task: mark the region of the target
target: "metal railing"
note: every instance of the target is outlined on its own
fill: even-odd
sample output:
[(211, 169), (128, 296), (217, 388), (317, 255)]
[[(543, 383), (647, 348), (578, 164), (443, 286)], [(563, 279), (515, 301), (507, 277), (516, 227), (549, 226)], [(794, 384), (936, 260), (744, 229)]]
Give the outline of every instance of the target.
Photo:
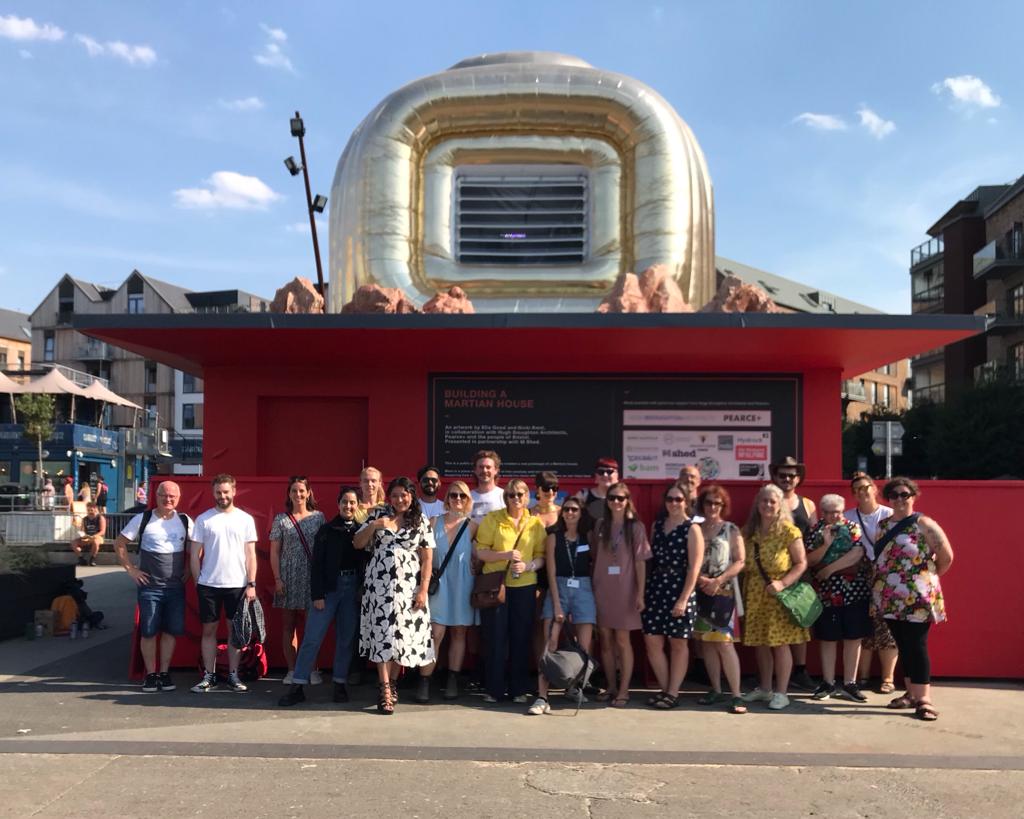
[(973, 371), (974, 383), (978, 385), (1003, 381), (1017, 383), (1024, 381), (1024, 362), (1015, 362), (1003, 363), (996, 361), (989, 361), (975, 367)]
[(983, 275), (990, 268), (1000, 262), (1024, 261), (1024, 233), (1012, 231), (1002, 238), (991, 241), (973, 255), (973, 274), (976, 278)]
[(943, 403), (945, 396), (945, 386), (943, 382), (942, 384), (935, 384), (923, 387), (915, 387), (913, 393), (914, 403)]
[(926, 241), (911, 250), (911, 268), (933, 257), (942, 254), (944, 250), (944, 244), (943, 237), (939, 236)]

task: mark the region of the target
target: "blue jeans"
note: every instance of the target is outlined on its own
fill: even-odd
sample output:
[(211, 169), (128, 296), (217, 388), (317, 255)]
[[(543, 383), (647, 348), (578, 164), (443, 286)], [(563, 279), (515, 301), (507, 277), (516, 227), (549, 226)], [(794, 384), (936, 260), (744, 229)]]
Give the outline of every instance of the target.
[(319, 650), (333, 621), (335, 628), (335, 645), (333, 671), (334, 682), (345, 683), (347, 677), (360, 617), (359, 594), (361, 573), (348, 575), (338, 575), (336, 590), (327, 593), (324, 602), (324, 607), (321, 611), (311, 605), (308, 611), (303, 638), (297, 657), (292, 679), (295, 684), (308, 684)]
[(185, 595), (183, 586), (140, 586), (137, 592), (140, 634), (144, 638), (152, 638), (161, 633), (177, 636), (184, 634), (185, 618)]

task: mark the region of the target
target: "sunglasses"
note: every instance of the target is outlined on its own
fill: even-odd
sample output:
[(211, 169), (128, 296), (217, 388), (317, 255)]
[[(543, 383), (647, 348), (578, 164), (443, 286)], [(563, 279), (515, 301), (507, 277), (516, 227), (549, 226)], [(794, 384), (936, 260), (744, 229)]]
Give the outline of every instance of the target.
[(626, 495), (609, 495), (605, 498), (607, 502), (622, 503), (626, 502), (630, 497)]
[(672, 496), (670, 495), (665, 498), (666, 503), (680, 504), (685, 502), (686, 498), (683, 496)]
[(580, 507), (574, 506), (562, 506), (562, 513), (572, 513), (577, 514), (581, 512)]
[(599, 468), (594, 471), (596, 475), (606, 476), (610, 476), (615, 474), (616, 470), (609, 468)]
[(778, 472), (777, 476), (779, 480), (796, 480), (799, 476), (795, 473), (788, 473)]
[(856, 493), (867, 491), (874, 485), (870, 483), (863, 483), (854, 487), (853, 490)]
[(705, 500), (703, 505), (706, 507), (720, 507), (725, 506), (721, 500), (715, 500), (709, 499)]
[(456, 491), (448, 492), (447, 498), (453, 500), (463, 500), (468, 499), (469, 496), (464, 493)]
[(527, 496), (525, 492), (506, 492), (505, 497), (509, 499), (522, 499)]
[(538, 486), (536, 490), (548, 493), (554, 493), (558, 491), (558, 485), (552, 486)]
[(436, 484), (440, 482), (438, 478), (425, 477), (420, 480), (420, 483), (432, 483)]
[(888, 499), (893, 500), (899, 499), (904, 500), (914, 497), (914, 493), (908, 492), (894, 492), (887, 495)]

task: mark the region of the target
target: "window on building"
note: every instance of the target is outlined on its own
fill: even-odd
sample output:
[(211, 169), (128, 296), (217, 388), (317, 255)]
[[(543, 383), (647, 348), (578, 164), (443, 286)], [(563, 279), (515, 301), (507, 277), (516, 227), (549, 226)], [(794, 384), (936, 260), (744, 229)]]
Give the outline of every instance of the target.
[(157, 364), (154, 362), (149, 362), (147, 361), (145, 365), (145, 391), (148, 393), (152, 393), (156, 392), (157, 386)]
[(1012, 317), (1024, 317), (1024, 284), (1019, 284), (1007, 291), (1006, 301), (1008, 314)]
[(891, 407), (891, 386), (886, 384), (881, 386), (880, 395), (880, 404), (884, 407)]
[(18, 352), (18, 362), (19, 366), (18, 368), (22, 371), (26, 369), (26, 360), (24, 352)]
[(589, 220), (588, 191), (589, 176), (585, 168), (574, 166), (510, 166), (468, 167), (455, 175), (454, 197), (456, 259), (461, 263), (518, 266), (582, 263), (587, 255), (587, 228)]
[(867, 383), (867, 391), (868, 403), (875, 406), (878, 402), (878, 386), (877, 382), (871, 381)]
[(0, 370), (6, 370), (8, 366), (8, 354), (6, 348), (0, 348)]
[(46, 362), (53, 362), (55, 359), (55, 333), (52, 331), (44, 331), (44, 341), (43, 360)]
[(183, 373), (182, 386), (182, 393), (198, 393), (202, 392), (203, 388), (201, 379), (188, 373)]
[(887, 364), (877, 368), (876, 371), (881, 374), (888, 375), (892, 374), (892, 364)]
[(1013, 379), (1019, 381), (1024, 381), (1024, 341), (1010, 346), (1007, 351), (1007, 362), (1010, 374)]
[(75, 285), (68, 279), (66, 278), (60, 282), (58, 289), (58, 323), (69, 323), (74, 312), (74, 295)]
[(136, 274), (131, 277), (127, 283), (126, 289), (127, 293), (127, 312), (130, 314), (137, 314), (144, 313), (144, 283), (141, 277)]
[(183, 404), (182, 409), (182, 428), (188, 430), (193, 430), (197, 428), (196, 423), (196, 404)]

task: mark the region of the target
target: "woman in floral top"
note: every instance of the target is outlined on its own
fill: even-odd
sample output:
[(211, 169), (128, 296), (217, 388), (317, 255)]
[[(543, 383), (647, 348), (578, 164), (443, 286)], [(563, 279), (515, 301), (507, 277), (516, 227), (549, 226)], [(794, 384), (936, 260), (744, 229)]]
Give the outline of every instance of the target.
[[(807, 548), (807, 562), (812, 571), (812, 581), (823, 607), (823, 612), (813, 627), (814, 635), (819, 641), (823, 679), (812, 695), (814, 699), (822, 700), (830, 697), (865, 703), (868, 697), (861, 693), (856, 681), (862, 639), (873, 632), (868, 603), (871, 595), (869, 581), (870, 569), (861, 540), (861, 531), (858, 525), (843, 519), (845, 500), (837, 494), (827, 494), (818, 502), (822, 518), (809, 534)], [(835, 675), (837, 654), (837, 644), (841, 640), (843, 645), (843, 684), (838, 686)]]
[(930, 681), (930, 663), (927, 646), (928, 634), (931, 624), (946, 621), (940, 578), (952, 565), (954, 554), (946, 535), (933, 519), (913, 512), (915, 498), (919, 493), (916, 482), (899, 476), (884, 486), (883, 494), (893, 507), (893, 515), (881, 523), (877, 542), (876, 575), (873, 591), (876, 607), (885, 619), (896, 642), (906, 673), (907, 693), (891, 702), (889, 708), (915, 708), (918, 719), (932, 721), (939, 717), (931, 702)]

